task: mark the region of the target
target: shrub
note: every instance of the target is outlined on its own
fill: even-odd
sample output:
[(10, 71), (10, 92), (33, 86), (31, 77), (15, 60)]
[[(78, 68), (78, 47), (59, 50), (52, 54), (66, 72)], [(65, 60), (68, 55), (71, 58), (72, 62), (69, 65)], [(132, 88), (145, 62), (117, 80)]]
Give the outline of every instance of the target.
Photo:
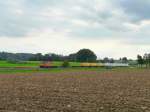
[(65, 68), (70, 66), (70, 65), (68, 61), (64, 61), (62, 64), (62, 68), (63, 66)]

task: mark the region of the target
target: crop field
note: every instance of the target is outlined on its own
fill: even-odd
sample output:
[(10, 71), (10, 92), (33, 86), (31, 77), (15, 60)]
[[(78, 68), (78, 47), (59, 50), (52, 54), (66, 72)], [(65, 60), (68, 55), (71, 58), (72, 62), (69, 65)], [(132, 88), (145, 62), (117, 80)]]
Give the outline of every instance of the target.
[(104, 70), (93, 69), (79, 70), (71, 70), (65, 69), (62, 71), (40, 73), (42, 72), (30, 73), (10, 73), (12, 72), (6, 74), (2, 73), (0, 75), (0, 112), (150, 112), (150, 70), (144, 69), (126, 69)]

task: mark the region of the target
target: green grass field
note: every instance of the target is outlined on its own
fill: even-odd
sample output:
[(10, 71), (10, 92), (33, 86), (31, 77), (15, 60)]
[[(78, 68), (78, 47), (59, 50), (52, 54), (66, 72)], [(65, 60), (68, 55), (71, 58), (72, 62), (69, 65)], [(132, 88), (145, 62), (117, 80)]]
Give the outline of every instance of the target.
[(32, 62), (28, 61), (24, 63), (11, 63), (7, 61), (0, 61), (0, 67), (36, 67), (41, 63), (37, 61), (34, 61), (36, 62), (30, 61)]
[[(27, 61), (23, 63), (11, 63), (7, 61), (0, 61), (0, 68), (4, 67), (2, 68), (7, 67), (5, 68), (17, 67), (39, 67), (40, 63), (42, 62), (38, 61)], [(61, 62), (53, 61), (52, 64), (54, 66), (59, 66), (57, 67), (61, 66), (63, 62)], [(81, 63), (75, 62), (70, 62), (70, 66), (79, 66), (80, 64)]]
[[(0, 71), (1, 75), (3, 73), (32, 73), (43, 72), (41, 73), (45, 72), (43, 73), (48, 72), (59, 72), (68, 71), (77, 70), (77, 69), (68, 68), (67, 70), (67, 67), (64, 71), (64, 68), (60, 68), (63, 62), (59, 62), (55, 61), (51, 62), (53, 66), (58, 66), (58, 68), (44, 69), (39, 68), (39, 65), (42, 63), (39, 61), (28, 61), (20, 63), (13, 63), (6, 61), (0, 61)], [(70, 62), (70, 66), (80, 66), (80, 63), (76, 62)], [(86, 69), (84, 68), (78, 68), (78, 70), (84, 70)]]
[[(128, 67), (119, 68), (108, 69), (104, 67), (92, 68), (80, 68), (82, 67), (74, 68), (61, 68), (61, 66), (63, 62), (61, 62), (53, 61), (52, 64), (54, 66), (58, 66), (58, 68), (54, 68), (44, 69), (39, 68), (39, 65), (42, 63), (39, 61), (27, 61), (23, 63), (13, 63), (6, 61), (0, 61), (0, 74), (7, 73), (9, 74), (12, 73), (10, 74), (14, 73), (12, 74), (17, 73), (40, 73), (38, 72), (43, 73), (54, 72), (58, 72), (62, 73), (60, 72), (76, 71), (101, 71), (116, 70), (133, 70), (138, 71), (140, 68), (135, 67), (133, 68)], [(78, 62), (70, 62), (70, 66), (80, 66), (80, 63)]]
[(56, 73), (71, 72), (86, 71), (106, 71), (106, 69), (104, 68), (82, 68), (78, 67), (80, 68), (55, 68), (43, 69), (39, 68), (25, 69), (11, 68), (1, 68), (0, 70), (0, 74), (9, 74), (24, 73)]

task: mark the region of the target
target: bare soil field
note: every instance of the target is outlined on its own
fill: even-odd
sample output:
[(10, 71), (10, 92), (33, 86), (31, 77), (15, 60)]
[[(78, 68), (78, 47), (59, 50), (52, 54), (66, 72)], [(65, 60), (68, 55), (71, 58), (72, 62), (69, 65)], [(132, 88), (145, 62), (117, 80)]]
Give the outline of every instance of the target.
[(18, 74), (0, 74), (0, 112), (150, 112), (150, 70), (140, 70), (136, 71), (130, 70), (120, 71), (107, 71), (103, 72), (93, 71), (84, 71), (57, 73), (50, 73)]

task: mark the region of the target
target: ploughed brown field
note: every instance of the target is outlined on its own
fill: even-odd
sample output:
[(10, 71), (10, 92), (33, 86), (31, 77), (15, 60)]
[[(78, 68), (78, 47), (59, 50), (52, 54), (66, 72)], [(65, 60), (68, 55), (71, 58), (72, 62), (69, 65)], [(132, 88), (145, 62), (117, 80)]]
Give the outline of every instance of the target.
[(103, 72), (93, 71), (82, 71), (80, 72), (76, 71), (72, 72), (56, 73), (49, 73), (19, 74), (0, 74), (0, 112), (150, 112), (150, 70), (123, 70), (119, 71), (107, 71)]

